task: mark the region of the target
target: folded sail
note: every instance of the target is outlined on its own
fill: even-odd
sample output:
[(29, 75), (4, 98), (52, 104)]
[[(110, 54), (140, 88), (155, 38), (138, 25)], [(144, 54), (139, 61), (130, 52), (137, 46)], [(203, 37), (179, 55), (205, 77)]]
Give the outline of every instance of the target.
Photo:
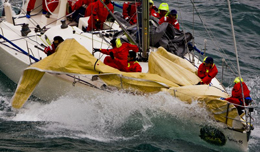
[(37, 85), (41, 78), (44, 74), (44, 72), (53, 73), (67, 74), (80, 75), (97, 75), (108, 85), (117, 87), (118, 89), (131, 90), (136, 90), (144, 92), (154, 92), (159, 91), (163, 88), (178, 87), (178, 85), (173, 82), (162, 77), (156, 74), (142, 73), (130, 73), (122, 72), (118, 70), (106, 65), (99, 60), (92, 56), (93, 55), (81, 45), (74, 39), (68, 39), (61, 43), (58, 47), (55, 53), (49, 56), (25, 69), (17, 88), (15, 94), (12, 99), (12, 106), (15, 108), (21, 108), (26, 101), (32, 93), (34, 89)]
[(149, 73), (141, 73), (133, 72), (131, 73), (123, 72), (106, 65), (99, 60), (92, 56), (93, 55), (74, 39), (68, 39), (60, 44), (55, 53), (49, 56), (25, 69), (12, 100), (12, 106), (15, 108), (21, 108), (30, 96), (41, 79), (45, 72), (52, 73), (79, 75), (97, 75), (109, 86), (117, 87), (120, 91), (120, 89), (132, 91), (138, 91), (146, 93), (149, 92), (154, 92), (165, 91), (185, 102), (190, 103), (194, 100), (201, 101), (202, 105), (205, 105), (214, 116), (215, 119), (224, 123), (231, 127), (236, 128), (242, 127), (240, 123), (236, 123), (236, 127), (233, 119), (238, 119), (239, 117), (235, 108), (232, 104), (230, 106), (227, 101), (218, 99), (221, 97), (227, 98), (228, 94), (214, 87), (206, 85), (194, 85), (200, 80), (195, 73), (196, 69), (187, 61), (168, 52), (162, 48), (159, 48), (158, 51), (150, 53), (148, 65), (149, 65)]

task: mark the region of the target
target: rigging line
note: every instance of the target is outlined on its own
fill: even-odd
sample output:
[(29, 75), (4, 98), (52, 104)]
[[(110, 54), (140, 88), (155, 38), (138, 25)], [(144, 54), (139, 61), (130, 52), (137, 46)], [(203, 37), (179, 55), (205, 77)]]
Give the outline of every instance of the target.
[[(35, 24), (37, 24), (37, 22), (31, 18), (29, 20), (35, 27)], [(26, 15), (27, 11), (24, 10), (22, 6), (21, 8), (21, 12), (25, 13)], [(33, 16), (38, 15), (42, 12), (40, 10), (39, 12), (33, 15), (30, 16)], [(33, 9), (34, 10), (35, 10), (41, 6), (43, 5), (41, 3), (40, 5)], [(34, 21), (35, 23), (31, 22)], [(23, 4), (24, 6), (24, 3)], [(21, 13), (20, 12), (20, 14), (21, 14)]]
[[(215, 38), (211, 30), (208, 29), (206, 24), (205, 23), (202, 19), (200, 13), (194, 3), (191, 2), (193, 6), (195, 9), (196, 13), (197, 13), (199, 18), (205, 29), (208, 34), (213, 42), (214, 46), (218, 49), (216, 50), (221, 50), (222, 52), (225, 56), (227, 59), (227, 55), (223, 49), (218, 47), (219, 46), (220, 46), (215, 40)], [(228, 64), (232, 65), (233, 69), (236, 69), (234, 65), (231, 63)], [(232, 70), (233, 74), (236, 74), (233, 72)]]
[[(186, 49), (189, 51), (188, 44), (185, 32), (184, 28), (185, 30), (185, 28), (182, 27), (183, 29), (184, 38), (185, 42)], [(184, 23), (182, 21), (182, 17), (180, 9), (180, 4), (179, 0), (178, 1), (178, 10), (180, 15), (178, 15), (178, 18), (180, 16), (180, 23)], [(190, 59), (190, 54), (189, 56), (189, 60), (188, 61), (193, 64), (195, 65), (194, 60), (195, 62), (194, 57), (195, 57), (194, 54), (194, 50), (192, 54), (191, 52), (192, 56), (192, 59)], [(192, 37), (193, 43), (192, 42), (193, 46), (194, 48), (194, 42), (195, 44), (194, 39), (194, 35), (193, 37), (194, 33), (194, 25), (193, 28), (193, 34), (192, 35), (193, 39)], [(178, 21), (176, 17), (176, 19), (179, 23), (179, 19)]]
[[(87, 85), (94, 88), (101, 90), (102, 90), (104, 89), (99, 88), (96, 86), (90, 83), (79, 78), (77, 78), (69, 74), (66, 74), (67, 76), (78, 80), (78, 82), (84, 85)], [(103, 90), (108, 92), (110, 91), (107, 90)]]
[[(31, 37), (38, 36), (37, 34), (35, 35), (27, 36), (22, 38), (10, 40), (10, 41), (14, 42), (15, 41), (23, 40), (27, 41), (26, 38), (27, 38), (36, 43), (39, 45), (40, 45), (39, 42), (35, 41), (36, 40), (31, 39)], [(15, 33), (17, 34), (15, 31), (8, 27), (10, 29)], [(6, 43), (4, 42), (0, 42), (1, 43)], [(20, 36), (20, 35), (19, 34), (19, 36)]]
[[(89, 30), (92, 30), (91, 32), (91, 37), (92, 37), (92, 54), (94, 56), (94, 52), (93, 49), (94, 49), (93, 30), (94, 30), (94, 26), (93, 26), (94, 25), (94, 14), (93, 14), (94, 12), (93, 12), (93, 8), (94, 6), (91, 6), (91, 14), (90, 14), (90, 17), (89, 20), (92, 18), (92, 23), (91, 24), (92, 24), (92, 29)], [(88, 27), (86, 27), (86, 32)], [(89, 26), (89, 25), (88, 26)]]
[[(236, 42), (235, 33), (233, 23), (232, 14), (231, 9), (230, 2), (231, 1), (227, 0), (228, 4), (229, 11), (230, 17), (231, 26), (232, 30), (233, 38), (234, 46), (236, 57), (238, 71), (239, 79), (241, 78), (240, 67), (239, 62), (237, 49)], [(243, 100), (243, 105), (246, 106), (244, 96), (244, 91), (243, 86), (241, 80), (240, 81), (241, 88)], [(248, 118), (248, 112), (249, 111), (245, 110), (246, 115)]]
[[(29, 36), (22, 38), (10, 40), (10, 41), (14, 42), (12, 41), (16, 41), (24, 39), (31, 37), (34, 37), (36, 35), (31, 35), (33, 36)], [(1, 41), (3, 42), (0, 42), (1, 43), (5, 43), (5, 41)]]
[(112, 16), (118, 23), (123, 31), (126, 33), (133, 42), (134, 44), (138, 46), (136, 42), (126, 29), (121, 23), (120, 25), (120, 21), (118, 19), (111, 11), (107, 6), (108, 5), (104, 5), (106, 4), (101, 0), (100, 1)]
[[(28, 55), (28, 52), (25, 51), (21, 48), (6, 38), (2, 35), (0, 35), (0, 38), (2, 38), (13, 46), (21, 51), (24, 55)], [(29, 55), (32, 59), (36, 61), (36, 62), (40, 60), (38, 59), (33, 56)], [(27, 42), (26, 39), (25, 41)]]
[(44, 27), (45, 27), (63, 18), (71, 15), (75, 13), (75, 9), (73, 12), (67, 15), (61, 16), (63, 17), (57, 18), (57, 19), (53, 21), (48, 24), (45, 25)]
[(0, 43), (1, 44), (5, 46), (18, 52), (18, 53), (22, 53), (22, 52), (14, 47), (12, 47), (6, 44), (2, 43)]
[[(141, 41), (142, 43), (141, 39), (141, 35), (142, 33), (141, 32), (139, 22), (140, 24), (139, 19), (138, 15), (139, 16), (138, 12), (139, 14), (138, 9), (138, 8), (136, 0), (135, 1), (134, 5), (137, 6), (135, 8), (135, 10), (136, 8), (135, 13), (132, 17), (136, 16), (137, 22), (137, 30), (139, 34), (138, 35), (138, 40), (139, 40), (138, 44), (139, 42), (138, 47), (139, 47), (139, 49), (141, 44), (142, 46)], [(138, 50), (141, 52), (140, 49)], [(143, 5), (142, 2), (141, 5)], [(131, 8), (131, 5), (130, 6)]]
[(7, 25), (3, 22), (3, 25), (4, 23), (6, 27), (10, 29), (9, 30), (13, 31), (14, 33), (18, 35), (18, 37), (21, 37), (21, 35), (19, 34), (14, 30)]
[[(30, 21), (34, 26), (40, 25), (31, 17), (27, 19)], [(41, 12), (41, 11), (33, 15), (30, 16), (35, 16), (40, 14)], [(24, 11), (24, 10), (23, 9), (23, 11)], [(26, 12), (25, 11), (25, 13), (26, 13)]]

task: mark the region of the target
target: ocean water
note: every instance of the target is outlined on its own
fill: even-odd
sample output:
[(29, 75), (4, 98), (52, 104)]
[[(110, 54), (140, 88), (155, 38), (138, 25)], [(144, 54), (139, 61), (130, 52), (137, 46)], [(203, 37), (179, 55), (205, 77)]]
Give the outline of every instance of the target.
[[(196, 131), (202, 126), (209, 124), (213, 125), (215, 123), (207, 119), (208, 115), (206, 110), (200, 108), (196, 102), (188, 105), (166, 94), (162, 93), (151, 95), (147, 97), (139, 96), (117, 92), (102, 95), (93, 93), (93, 95), (82, 98), (68, 95), (48, 103), (44, 103), (35, 98), (31, 98), (22, 109), (18, 110), (12, 109), (10, 103), (11, 98), (16, 88), (16, 84), (7, 78), (4, 74), (0, 72), (0, 151), (64, 151), (125, 152), (198, 152), (221, 151), (231, 151), (233, 150), (215, 146), (209, 146), (203, 141), (198, 136)], [(176, 9), (178, 12), (178, 19), (182, 30), (193, 33), (198, 48), (203, 50), (205, 39), (206, 39), (207, 56), (212, 56), (219, 70), (217, 78), (221, 79), (223, 73), (223, 82), (229, 93), (232, 88), (232, 81), (237, 75), (237, 69), (230, 23), (228, 8), (226, 0), (205, 0), (195, 1), (195, 5), (200, 14), (200, 18), (195, 16), (193, 24), (192, 5), (190, 0), (180, 0), (174, 1), (166, 0), (171, 9)], [(231, 5), (236, 38), (240, 63), (241, 75), (251, 91), (251, 96), (255, 101), (257, 106), (256, 110), (253, 114), (254, 119), (253, 123), (255, 128), (252, 132), (250, 138), (248, 151), (253, 152), (258, 152), (260, 148), (260, 117), (259, 113), (260, 87), (260, 54), (258, 49), (260, 46), (260, 3), (256, 0), (232, 0)], [(222, 74), (221, 66), (223, 58), (227, 61), (228, 65)], [(162, 1), (154, 1), (157, 8)], [(204, 30), (204, 26), (208, 27), (208, 32)], [(208, 35), (209, 32), (213, 40)]]

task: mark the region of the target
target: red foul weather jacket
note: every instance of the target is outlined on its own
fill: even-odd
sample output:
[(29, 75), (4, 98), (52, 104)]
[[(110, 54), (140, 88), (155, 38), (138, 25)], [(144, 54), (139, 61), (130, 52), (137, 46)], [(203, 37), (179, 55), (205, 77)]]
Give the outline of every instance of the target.
[(213, 63), (212, 67), (206, 67), (204, 63), (203, 63), (199, 66), (198, 71), (198, 75), (201, 79), (201, 81), (205, 84), (209, 84), (213, 78), (217, 75), (218, 71), (216, 65), (214, 64)]
[(129, 23), (132, 25), (137, 23), (137, 11), (136, 13), (137, 7), (141, 5), (141, 3), (139, 2), (134, 3), (124, 2), (123, 7), (123, 12), (122, 14), (124, 19), (127, 20), (129, 19)]
[[(86, 13), (90, 11), (91, 13), (90, 17), (88, 21), (88, 26), (87, 31), (90, 31), (94, 29), (98, 29), (98, 27), (96, 27), (95, 23), (97, 22), (101, 22), (100, 28), (102, 31), (103, 27), (103, 24), (106, 20), (109, 13), (105, 6), (98, 0), (99, 1), (93, 2), (94, 4), (90, 3), (91, 7), (87, 7), (87, 9), (85, 15), (86, 17)], [(110, 3), (106, 5), (113, 14), (114, 12), (114, 6)], [(93, 6), (93, 10), (92, 8)]]
[(130, 44), (131, 43), (122, 43), (122, 46), (118, 48), (116, 47), (115, 47), (111, 49), (101, 49), (101, 52), (104, 54), (110, 55), (110, 52), (113, 52), (115, 58), (117, 58), (121, 60), (127, 60), (127, 55), (128, 57), (129, 50), (133, 50), (134, 52), (138, 52), (139, 50), (138, 46)]
[(137, 61), (129, 61), (127, 65), (127, 68), (123, 70), (125, 71), (128, 72), (141, 72), (142, 71), (142, 67), (140, 65)]
[(127, 62), (127, 60), (123, 60), (117, 59), (118, 58), (113, 59), (109, 56), (107, 56), (104, 61), (105, 64), (115, 68), (121, 71), (128, 72), (140, 72), (142, 71), (142, 67), (140, 65), (137, 61), (131, 61)]
[(116, 47), (115, 47), (111, 49), (101, 49), (101, 52), (104, 54), (110, 55), (110, 52), (113, 52), (114, 56), (114, 59), (113, 59), (109, 56), (105, 57), (104, 61), (104, 65), (105, 64), (120, 70), (121, 71), (125, 71), (126, 67), (128, 66), (127, 63), (127, 58), (129, 51), (130, 50), (134, 50), (132, 51), (138, 52), (139, 48), (135, 45), (133, 45), (129, 43), (122, 43), (122, 46), (118, 48)]
[(70, 0), (72, 1), (68, 1), (68, 2), (70, 6), (72, 11), (79, 9), (81, 6), (86, 5), (88, 6), (89, 4), (96, 1), (97, 0)]
[(154, 10), (154, 7), (151, 7), (150, 10), (149, 15), (151, 16), (155, 16), (153, 17), (159, 18), (159, 14)]
[[(239, 105), (243, 105), (243, 99), (241, 85), (240, 83), (236, 83), (233, 88), (232, 91), (232, 95), (231, 97), (226, 99), (228, 101), (232, 103), (238, 104)], [(249, 97), (250, 97), (250, 92), (247, 86), (244, 82), (242, 82), (244, 97), (244, 98)]]
[(159, 21), (159, 24), (162, 24), (163, 22), (167, 22), (173, 25), (174, 27), (175, 28), (179, 30), (180, 30), (180, 26), (177, 20), (169, 17), (164, 16), (166, 17), (162, 17)]
[(55, 48), (56, 49), (54, 44), (52, 44), (52, 45), (45, 48), (44, 51), (48, 56), (49, 53), (49, 55), (55, 52)]

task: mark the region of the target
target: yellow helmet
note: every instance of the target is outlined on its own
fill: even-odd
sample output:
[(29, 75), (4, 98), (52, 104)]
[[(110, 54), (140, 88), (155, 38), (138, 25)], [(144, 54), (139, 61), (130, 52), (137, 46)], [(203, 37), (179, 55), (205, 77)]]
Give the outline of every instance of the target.
[(117, 38), (116, 41), (116, 47), (118, 48), (122, 46), (122, 44), (120, 38)]
[(235, 84), (240, 82), (240, 78), (242, 83), (243, 81), (243, 79), (239, 77), (236, 77), (234, 80), (234, 82)]
[(169, 12), (169, 7), (167, 3), (161, 3), (158, 9), (159, 14), (160, 12), (160, 10), (164, 10), (168, 12)]
[(150, 3), (154, 4), (153, 0), (149, 0), (149, 4)]

